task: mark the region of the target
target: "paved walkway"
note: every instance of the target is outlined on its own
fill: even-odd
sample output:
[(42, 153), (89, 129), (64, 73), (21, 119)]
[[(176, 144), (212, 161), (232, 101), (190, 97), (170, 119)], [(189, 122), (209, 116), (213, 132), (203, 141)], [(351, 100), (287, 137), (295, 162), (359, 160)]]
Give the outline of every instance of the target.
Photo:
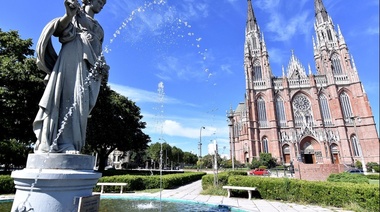
[[(166, 189), (162, 191), (161, 196), (162, 198), (166, 198), (184, 200), (189, 200), (198, 202), (202, 202), (219, 205), (220, 204), (231, 206), (247, 211), (258, 212), (328, 212), (332, 211), (336, 212), (340, 212), (347, 211), (337, 208), (328, 208), (317, 206), (307, 205), (303, 205), (292, 203), (288, 203), (275, 201), (261, 200), (255, 199), (249, 200), (245, 198), (233, 198), (235, 197), (228, 198), (224, 196), (220, 196), (202, 195), (200, 194), (202, 190), (201, 184), (201, 180), (189, 184), (175, 189)], [(160, 192), (152, 193), (143, 193), (137, 192), (135, 193), (131, 193), (121, 194), (124, 196), (139, 197), (143, 197), (160, 198)], [(108, 195), (121, 195), (119, 194), (105, 194)]]

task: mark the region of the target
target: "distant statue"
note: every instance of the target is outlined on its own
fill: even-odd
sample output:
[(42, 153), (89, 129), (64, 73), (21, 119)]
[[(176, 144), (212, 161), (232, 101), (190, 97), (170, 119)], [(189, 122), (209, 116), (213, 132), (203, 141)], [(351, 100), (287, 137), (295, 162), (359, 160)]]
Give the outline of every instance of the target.
[[(80, 152), (85, 143), (87, 122), (88, 117), (96, 102), (98, 95), (102, 78), (108, 75), (109, 66), (105, 62), (102, 52), (102, 46), (104, 35), (104, 31), (98, 22), (94, 19), (94, 15), (100, 12), (106, 3), (106, 0), (82, 0), (82, 6), (75, 0), (64, 0), (66, 12), (64, 16), (53, 20), (46, 25), (41, 34), (37, 44), (37, 64), (39, 68), (47, 73), (46, 81), (47, 85), (39, 104), (39, 110), (33, 124), (33, 129), (37, 139), (34, 149), (34, 153), (42, 153), (53, 152), (64, 153), (68, 151), (76, 153)], [(53, 47), (51, 39), (52, 36), (58, 37), (62, 46), (58, 56)]]

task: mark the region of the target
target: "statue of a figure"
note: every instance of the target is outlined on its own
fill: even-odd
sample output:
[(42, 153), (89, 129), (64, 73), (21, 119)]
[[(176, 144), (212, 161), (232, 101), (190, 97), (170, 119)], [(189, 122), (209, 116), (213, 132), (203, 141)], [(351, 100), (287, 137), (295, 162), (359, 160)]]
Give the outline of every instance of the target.
[[(87, 122), (88, 117), (96, 102), (100, 87), (102, 77), (108, 75), (109, 66), (105, 62), (102, 52), (102, 44), (104, 35), (104, 31), (98, 22), (94, 19), (94, 15), (100, 12), (105, 4), (107, 0), (82, 0), (82, 6), (75, 0), (64, 0), (66, 12), (64, 16), (53, 20), (46, 25), (41, 34), (37, 44), (37, 64), (39, 68), (47, 73), (47, 85), (39, 104), (39, 110), (33, 124), (33, 129), (37, 139), (34, 150), (37, 153), (74, 151), (77, 152), (81, 150), (85, 143)], [(62, 46), (58, 56), (52, 45), (51, 36), (58, 37)]]

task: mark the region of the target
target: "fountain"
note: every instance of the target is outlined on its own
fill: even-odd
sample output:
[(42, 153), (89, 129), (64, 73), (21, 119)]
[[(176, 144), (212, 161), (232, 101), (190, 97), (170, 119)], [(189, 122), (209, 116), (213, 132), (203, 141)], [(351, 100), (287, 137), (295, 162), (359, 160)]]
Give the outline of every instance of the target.
[[(103, 53), (109, 53), (111, 50), (107, 44), (104, 49), (96, 53), (94, 58), (87, 58), (93, 66), (84, 77), (83, 83), (78, 86), (78, 90), (73, 93), (64, 91), (64, 97), (69, 97), (74, 96), (73, 100), (66, 103), (61, 107), (66, 109), (55, 113), (61, 113), (60, 118), (49, 122), (45, 122), (46, 115), (53, 117), (58, 116), (54, 113), (50, 114), (50, 110), (43, 110), (49, 107), (54, 108), (54, 104), (50, 105), (44, 105), (38, 114), (34, 125), (34, 129), (39, 140), (38, 141), (35, 148), (35, 154), (30, 154), (28, 157), (26, 168), (22, 170), (12, 172), (17, 191), (13, 203), (11, 211), (76, 211), (83, 206), (88, 208), (93, 207), (98, 207), (100, 197), (96, 195), (92, 196), (92, 190), (101, 174), (93, 171), (95, 161), (93, 156), (83, 155), (79, 154), (83, 144), (84, 138), (80, 138), (79, 143), (66, 138), (76, 138), (78, 134), (76, 127), (72, 122), (76, 121), (83, 122), (83, 128), (85, 129), (88, 114), (94, 104), (94, 99), (89, 100), (92, 104), (89, 108), (85, 108), (85, 112), (78, 114), (82, 110), (83, 98), (89, 98), (89, 92), (95, 90), (95, 96), (97, 96), (96, 90), (99, 89), (101, 77), (107, 74), (109, 68), (104, 61)], [(49, 62), (44, 61), (46, 58), (56, 60), (58, 56), (54, 53), (49, 52), (49, 54), (42, 53), (39, 63), (39, 68), (47, 72), (49, 79), (47, 89), (54, 87), (59, 80), (54, 74), (57, 70), (52, 71), (54, 67)], [(149, 3), (133, 11), (129, 17), (123, 22), (121, 27), (116, 31), (110, 41), (110, 45), (129, 21), (132, 21), (135, 14), (144, 10), (154, 4), (161, 5), (167, 3), (161, 0)], [(80, 17), (79, 9), (80, 5), (76, 3), (71, 3), (67, 0), (65, 0), (66, 10), (74, 12)], [(49, 48), (50, 38), (47, 38), (46, 43), (42, 42), (36, 45), (41, 45), (41, 48)], [(43, 33), (47, 33), (51, 35), (54, 31), (50, 24)], [(178, 24), (189, 27), (188, 23), (178, 18)], [(163, 82), (159, 86), (161, 98), (163, 98)], [(198, 52), (205, 61), (207, 48), (204, 52)], [(140, 206), (141, 207), (154, 207), (155, 204), (151, 203)], [(44, 130), (54, 128), (54, 132), (49, 132), (44, 135)], [(51, 101), (44, 96), (42, 102)], [(162, 169), (162, 154), (161, 156), (160, 169)], [(200, 44), (195, 44), (196, 48), (200, 48)], [(209, 69), (205, 69), (205, 73), (209, 73)], [(91, 39), (86, 33), (87, 38), (80, 39)], [(199, 42), (201, 39), (197, 37), (196, 41)], [(162, 201), (160, 197), (160, 210)], [(41, 36), (50, 37), (46, 34)], [(210, 72), (208, 79), (212, 76)], [(50, 137), (46, 140), (45, 136)]]

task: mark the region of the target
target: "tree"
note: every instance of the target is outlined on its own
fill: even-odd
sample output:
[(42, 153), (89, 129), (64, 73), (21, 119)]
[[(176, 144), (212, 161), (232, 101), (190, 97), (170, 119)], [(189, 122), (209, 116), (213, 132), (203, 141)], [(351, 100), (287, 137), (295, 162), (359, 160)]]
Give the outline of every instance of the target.
[(43, 82), (44, 72), (38, 70), (34, 56), (34, 51), (31, 47), (33, 43), (31, 39), (22, 40), (17, 31), (3, 32), (0, 28), (0, 164), (4, 164), (6, 169), (10, 166), (20, 167), (25, 166), (27, 154), (32, 151), (31, 146), (36, 140), (32, 128), (33, 121), (38, 109), (39, 98), (42, 94), (45, 86)]
[(11, 167), (14, 168), (22, 167), (24, 166), (27, 159), (28, 153), (31, 152), (31, 147), (26, 147), (25, 144), (21, 143), (14, 139), (11, 139), (7, 141), (0, 141), (0, 163), (4, 165), (4, 171), (8, 171)]
[(148, 152), (148, 156), (152, 159), (154, 164), (153, 163), (153, 168), (156, 168), (156, 162), (159, 166), (160, 158), (161, 144), (157, 142), (157, 143), (152, 144), (148, 147), (147, 152)]
[(28, 144), (35, 142), (35, 136), (32, 129), (32, 124), (35, 116), (38, 110), (39, 97), (41, 97), (45, 86), (43, 83), (44, 73), (37, 68), (36, 61), (34, 57), (34, 51), (31, 47), (33, 43), (31, 39), (25, 40), (21, 39), (17, 31), (2, 32), (0, 28), (0, 140), (4, 141), (14, 139), (21, 143)]
[(276, 160), (277, 162), (276, 158), (273, 158), (271, 154), (272, 153), (260, 153), (260, 163), (261, 161), (262, 165), (268, 167), (266, 168), (271, 168), (276, 167)]
[(190, 152), (184, 152), (183, 161), (186, 165), (193, 165), (197, 164), (198, 159), (197, 155), (194, 154)]
[(88, 122), (87, 133), (86, 152), (95, 151), (98, 153), (99, 163), (98, 171), (103, 171), (106, 165), (109, 154), (117, 148), (120, 151), (136, 151), (145, 150), (150, 141), (150, 137), (142, 132), (146, 125), (146, 123), (141, 121), (142, 117), (140, 114), (140, 109), (134, 102), (112, 90), (107, 86), (105, 80), (103, 80), (102, 85), (96, 105), (92, 112)]
[(172, 160), (177, 166), (181, 163), (183, 162), (184, 153), (181, 149), (174, 146), (172, 148), (172, 156), (173, 156)]

